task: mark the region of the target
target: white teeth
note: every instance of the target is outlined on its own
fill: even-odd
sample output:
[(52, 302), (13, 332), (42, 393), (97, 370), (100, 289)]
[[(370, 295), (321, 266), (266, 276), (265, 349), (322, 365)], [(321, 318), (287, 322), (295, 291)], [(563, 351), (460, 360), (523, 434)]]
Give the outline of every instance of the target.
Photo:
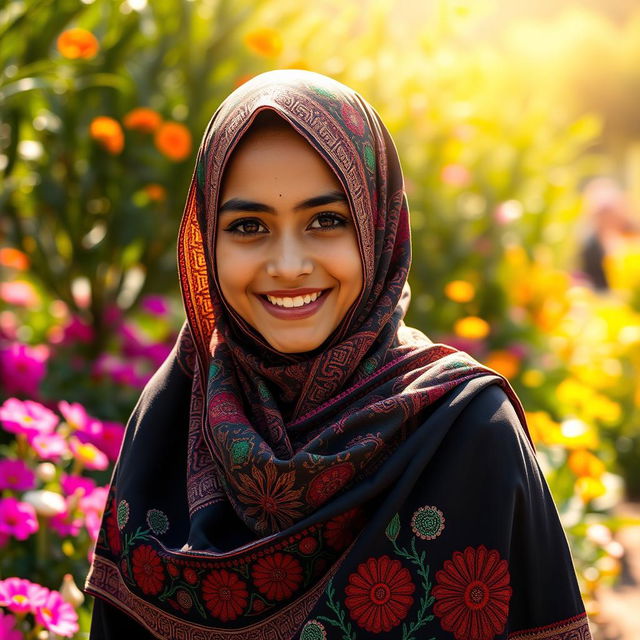
[(286, 297), (277, 297), (266, 295), (267, 298), (270, 303), (275, 305), (287, 308), (300, 307), (315, 301), (321, 295), (320, 291), (309, 294), (304, 295), (306, 296)]

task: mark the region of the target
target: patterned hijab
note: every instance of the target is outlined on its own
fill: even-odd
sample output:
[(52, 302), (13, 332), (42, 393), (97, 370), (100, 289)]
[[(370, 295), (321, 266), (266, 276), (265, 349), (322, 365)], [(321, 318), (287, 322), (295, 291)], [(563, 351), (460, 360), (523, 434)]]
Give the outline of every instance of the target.
[[(447, 404), (454, 393), (467, 398), (490, 384), (502, 386), (524, 426), (522, 407), (505, 379), (452, 347), (436, 344), (402, 322), (410, 298), (406, 281), (411, 258), (408, 210), (399, 160), (390, 136), (373, 108), (351, 88), (313, 72), (288, 70), (261, 74), (234, 91), (215, 112), (203, 136), (179, 234), (178, 249), (179, 273), (187, 320), (171, 355), (146, 388), (132, 416), (111, 485), (110, 497), (86, 590), (119, 607), (158, 637), (230, 638), (223, 629), (235, 629), (243, 638), (292, 637), (370, 515), (373, 504), (390, 489), (405, 467), (398, 452), (417, 430), (428, 440), (423, 451), (435, 451), (454, 417)], [(214, 249), (221, 180), (230, 155), (259, 113), (270, 109), (300, 134), (334, 171), (347, 195), (356, 228), (364, 278), (362, 292), (340, 325), (320, 348), (310, 353), (286, 354), (275, 351), (223, 301), (216, 277)]]

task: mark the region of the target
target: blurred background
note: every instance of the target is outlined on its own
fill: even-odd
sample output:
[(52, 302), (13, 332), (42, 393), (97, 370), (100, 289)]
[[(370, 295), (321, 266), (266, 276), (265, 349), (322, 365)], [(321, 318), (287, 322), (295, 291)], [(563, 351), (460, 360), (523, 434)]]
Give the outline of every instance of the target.
[(125, 421), (143, 385), (169, 352), (183, 318), (175, 265), (176, 235), (200, 137), (221, 99), (256, 73), (278, 68), (303, 68), (327, 74), (357, 89), (379, 112), (396, 140), (405, 173), (413, 226), (412, 304), (408, 322), (437, 340), (462, 348), (509, 378), (526, 407), (540, 461), (560, 511), (597, 639), (639, 639), (640, 573), (640, 113), (640, 6), (633, 0), (536, 1), (512, 0), (319, 0), (305, 5), (291, 0), (7, 0), (0, 10), (0, 160), (1, 188), (0, 381), (0, 636), (8, 638), (87, 637), (91, 605), (76, 588), (83, 583)]

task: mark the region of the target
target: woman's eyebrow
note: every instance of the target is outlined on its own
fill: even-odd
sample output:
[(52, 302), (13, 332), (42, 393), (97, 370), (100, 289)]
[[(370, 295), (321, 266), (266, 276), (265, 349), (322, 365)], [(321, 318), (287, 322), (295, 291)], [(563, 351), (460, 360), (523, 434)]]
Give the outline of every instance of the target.
[[(219, 207), (218, 214), (228, 211), (261, 212), (275, 214), (276, 212), (274, 208), (266, 204), (254, 201), (247, 200), (240, 198), (231, 198)], [(294, 206), (294, 210), (308, 209), (336, 202), (348, 203), (347, 196), (341, 191), (336, 190), (313, 197), (303, 201)]]

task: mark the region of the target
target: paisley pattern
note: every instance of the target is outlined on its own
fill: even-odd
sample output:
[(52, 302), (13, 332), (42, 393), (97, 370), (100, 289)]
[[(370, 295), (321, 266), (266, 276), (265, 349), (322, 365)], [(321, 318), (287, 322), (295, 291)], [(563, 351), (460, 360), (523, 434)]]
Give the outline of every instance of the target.
[[(336, 628), (349, 639), (371, 633), (410, 638), (428, 624), (453, 629), (446, 603), (434, 602), (440, 585), (433, 587), (426, 550), (416, 545), (432, 544), (449, 550), (447, 535), (455, 527), (443, 506), (420, 511), (423, 500), (378, 529), (385, 516), (380, 506), (412, 466), (408, 457), (435, 453), (466, 403), (482, 390), (496, 384), (505, 392), (526, 433), (524, 412), (508, 381), (452, 347), (436, 344), (402, 322), (409, 302), (407, 275), (411, 258), (409, 215), (400, 165), (392, 140), (375, 111), (355, 92), (333, 80), (311, 72), (289, 70), (265, 73), (240, 86), (215, 112), (202, 139), (178, 236), (178, 269), (187, 319), (173, 352), (146, 387), (127, 427), (86, 590), (113, 604), (158, 638), (252, 638), (333, 637)], [(363, 290), (323, 349), (309, 354), (281, 354), (270, 347), (221, 297), (213, 262), (218, 200), (223, 170), (236, 144), (262, 110), (273, 110), (305, 138), (334, 171), (344, 187), (355, 222), (364, 276)], [(415, 437), (425, 442), (414, 449)], [(419, 467), (411, 482), (418, 483)]]

